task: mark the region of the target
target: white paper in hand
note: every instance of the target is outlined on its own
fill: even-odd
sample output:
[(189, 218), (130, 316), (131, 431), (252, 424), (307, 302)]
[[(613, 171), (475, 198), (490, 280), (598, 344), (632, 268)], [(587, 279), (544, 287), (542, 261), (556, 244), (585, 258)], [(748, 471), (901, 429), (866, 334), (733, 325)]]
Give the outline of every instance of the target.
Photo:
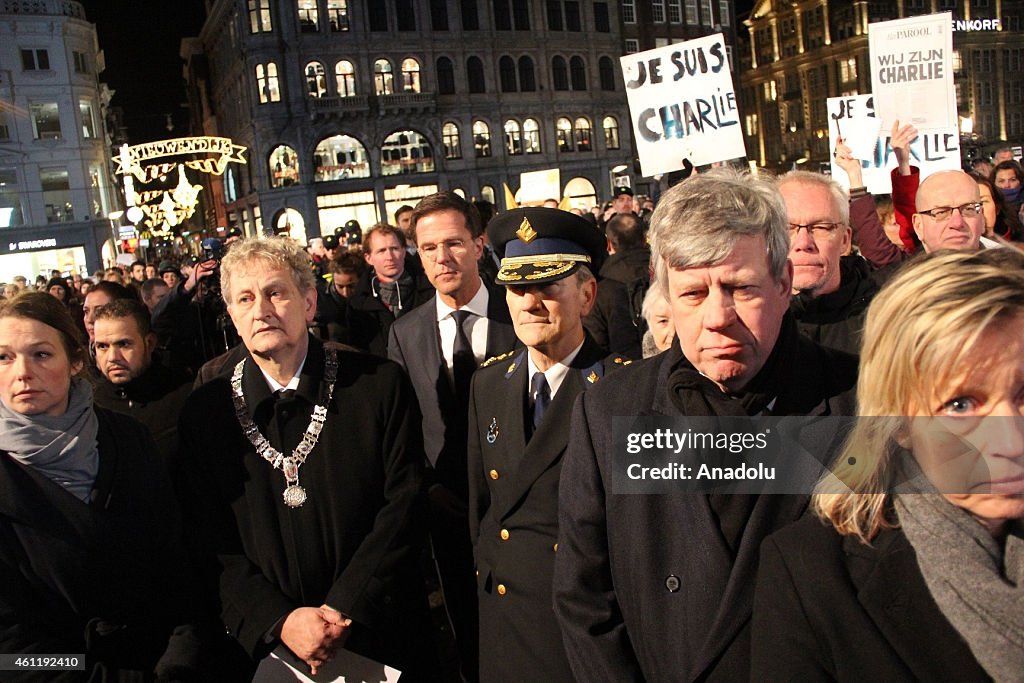
[(309, 673), (309, 667), (284, 646), (280, 644), (270, 655), (261, 661), (253, 679), (253, 683), (340, 683), (393, 683), (399, 680), (401, 671), (344, 649), (338, 651), (334, 657), (318, 669), (318, 673), (314, 676)]

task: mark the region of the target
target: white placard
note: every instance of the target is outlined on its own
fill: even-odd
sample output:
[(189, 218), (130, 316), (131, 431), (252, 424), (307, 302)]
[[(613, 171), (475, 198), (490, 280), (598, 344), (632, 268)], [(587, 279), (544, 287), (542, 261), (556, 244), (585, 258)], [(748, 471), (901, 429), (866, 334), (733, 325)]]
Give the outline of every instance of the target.
[(904, 124), (911, 123), (920, 130), (958, 128), (958, 123), (954, 78), (952, 67), (952, 48), (951, 12), (942, 13), (869, 24), (869, 50), (872, 84), (876, 113), (882, 121), (882, 131), (888, 131), (895, 119)]
[(879, 137), (881, 120), (875, 114), (872, 95), (857, 95), (844, 97), (831, 97), (827, 99), (829, 135), (832, 150), (836, 148), (839, 137), (851, 148), (853, 156), (860, 159), (867, 159), (872, 155)]
[[(941, 170), (953, 170), (961, 168), (959, 133), (955, 127), (944, 131), (931, 131), (920, 133), (910, 147), (911, 155), (911, 165), (919, 167), (921, 180), (931, 174)], [(868, 191), (873, 194), (888, 194), (892, 192), (890, 172), (899, 165), (889, 143), (889, 131), (885, 131), (884, 135), (878, 138), (870, 154), (862, 159), (862, 171), (864, 183)], [(831, 158), (831, 176), (844, 187), (849, 188), (849, 181), (846, 173)]]
[(528, 204), (538, 204), (549, 199), (559, 200), (561, 196), (560, 173), (558, 168), (529, 172), (520, 173), (520, 187), (516, 195), (517, 203), (521, 206)]
[(743, 136), (723, 35), (718, 33), (689, 41), (620, 57), (623, 71), (635, 140), (643, 175), (650, 176), (683, 168), (683, 159), (689, 159), (693, 165), (698, 166), (745, 156)]

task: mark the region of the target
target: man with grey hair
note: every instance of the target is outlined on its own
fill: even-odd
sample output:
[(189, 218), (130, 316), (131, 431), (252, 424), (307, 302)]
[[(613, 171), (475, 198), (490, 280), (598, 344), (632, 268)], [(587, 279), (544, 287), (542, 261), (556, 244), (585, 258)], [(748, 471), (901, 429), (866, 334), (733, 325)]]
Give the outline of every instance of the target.
[(307, 332), (316, 308), (315, 278), (304, 250), (288, 238), (240, 241), (226, 254), (221, 265), (222, 294), (246, 351), (232, 369), (202, 385), (189, 398), (180, 417), (181, 462), (185, 479), (184, 508), (216, 586), (225, 627), (255, 663), (274, 650), (303, 661), (312, 673), (343, 648), (398, 668), (414, 679), (430, 657), (425, 598), (416, 563), (421, 547), (413, 522), (420, 486), (422, 452), (415, 398), (401, 369), (391, 361), (324, 346)]
[(845, 255), (850, 251), (852, 232), (849, 223), (849, 202), (845, 191), (832, 179), (821, 174), (803, 171), (793, 171), (778, 178), (778, 188), (786, 204), (790, 245), (789, 258), (793, 266), (793, 295), (790, 307), (801, 332), (820, 344), (852, 353), (858, 353), (863, 325), (868, 305), (878, 290), (868, 263), (858, 255)]
[(559, 488), (559, 539), (554, 578), (555, 607), (575, 679), (588, 681), (749, 680), (750, 622), (759, 544), (767, 534), (797, 519), (807, 506), (807, 496), (717, 494), (616, 495), (613, 418), (643, 415), (667, 417), (852, 414), (857, 359), (802, 338), (788, 310), (793, 278), (785, 205), (773, 182), (718, 168), (679, 184), (662, 196), (651, 223), (651, 249), (656, 264), (654, 285), (667, 293), (678, 341), (666, 352), (613, 373), (577, 400)]

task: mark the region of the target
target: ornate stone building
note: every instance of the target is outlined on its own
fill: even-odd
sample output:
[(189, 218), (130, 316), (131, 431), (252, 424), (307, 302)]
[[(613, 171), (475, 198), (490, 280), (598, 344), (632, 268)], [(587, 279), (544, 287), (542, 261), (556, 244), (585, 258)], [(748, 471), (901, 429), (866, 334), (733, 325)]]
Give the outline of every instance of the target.
[(209, 0), (202, 33), (181, 43), (192, 114), (192, 134), (221, 135), (249, 148), (248, 165), (234, 166), (208, 190), (206, 226), (239, 226), (247, 233), (287, 229), (297, 236), (327, 234), (354, 218), (365, 228), (380, 220), (392, 222), (395, 209), (439, 189), (451, 189), (504, 206), (503, 182), (516, 192), (521, 172), (559, 168), (562, 194), (584, 207), (611, 193), (611, 169), (633, 161), (626, 100), (617, 61), (622, 51), (618, 2), (567, 0)]
[(1024, 3), (1018, 0), (900, 0), (893, 2), (858, 0), (759, 0), (744, 23), (747, 30), (740, 33), (741, 101), (748, 156), (762, 166), (789, 166), (795, 162), (825, 163), (830, 155), (826, 114), (826, 97), (871, 92), (871, 78), (868, 68), (868, 23), (936, 12), (952, 12), (954, 53), (953, 62), (960, 119), (962, 153), (966, 161), (1008, 141), (1018, 145), (1024, 136), (1024, 77), (1022, 70), (1021, 16)]

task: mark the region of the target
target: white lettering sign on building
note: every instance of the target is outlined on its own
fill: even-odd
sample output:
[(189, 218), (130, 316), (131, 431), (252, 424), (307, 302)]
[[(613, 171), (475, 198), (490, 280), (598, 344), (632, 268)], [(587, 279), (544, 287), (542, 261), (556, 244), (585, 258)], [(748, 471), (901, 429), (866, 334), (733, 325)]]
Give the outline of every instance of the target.
[(952, 18), (949, 12), (869, 24), (869, 53), (875, 109), (881, 121), (883, 131), (889, 130), (894, 120), (912, 124), (920, 130), (957, 128), (958, 122), (954, 80), (952, 66)]
[(622, 57), (620, 61), (623, 71), (635, 140), (643, 175), (650, 176), (683, 168), (683, 158), (696, 166), (742, 157), (746, 155), (724, 38), (721, 33)]

